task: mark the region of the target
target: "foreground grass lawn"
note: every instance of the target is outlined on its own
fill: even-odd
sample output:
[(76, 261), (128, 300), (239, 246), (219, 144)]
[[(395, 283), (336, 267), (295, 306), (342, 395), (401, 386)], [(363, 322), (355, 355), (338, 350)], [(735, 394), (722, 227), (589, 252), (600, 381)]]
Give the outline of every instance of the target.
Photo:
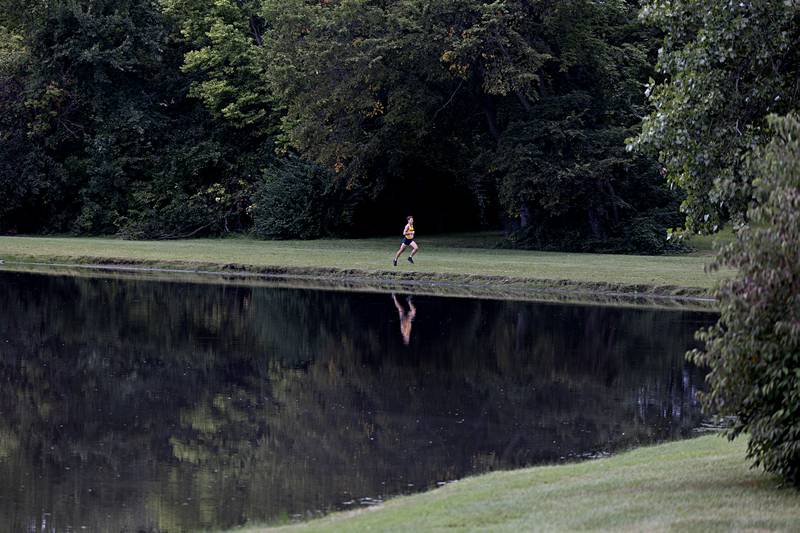
[[(800, 530), (800, 492), (790, 488), (779, 489), (774, 478), (749, 469), (744, 459), (745, 442), (741, 439), (733, 443), (715, 435), (639, 449), (609, 458), (579, 463), (495, 473), (463, 480), (434, 491), (390, 500), (380, 507), (331, 515), (322, 519), (278, 529), (294, 531), (425, 531), (436, 530), (459, 531), (572, 531), (576, 530), (663, 531)], [(266, 529), (248, 528), (235, 531), (241, 533), (254, 533)]]
[(172, 241), (126, 241), (109, 238), (31, 237), (0, 237), (0, 259), (12, 260), (19, 259), (52, 262), (130, 261), (166, 264), (192, 264), (208, 266), (232, 264), (263, 268), (276, 267), (295, 269), (339, 269), (375, 273), (419, 273), (468, 276), (499, 276), (517, 279), (564, 280), (580, 283), (687, 287), (709, 289), (723, 273), (706, 274), (704, 268), (711, 258), (708, 253), (674, 256), (638, 256), (542, 252), (496, 249), (492, 247), (500, 238), (497, 233), (425, 237), (419, 240), (421, 248), (415, 265), (408, 264), (404, 256), (396, 269), (390, 263), (400, 238), (300, 241), (261, 241), (247, 238), (199, 239)]

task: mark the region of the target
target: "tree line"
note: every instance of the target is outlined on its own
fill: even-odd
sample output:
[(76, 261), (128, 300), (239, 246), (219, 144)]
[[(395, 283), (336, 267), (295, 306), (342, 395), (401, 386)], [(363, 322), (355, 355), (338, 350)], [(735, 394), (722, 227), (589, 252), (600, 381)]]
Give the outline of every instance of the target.
[(413, 211), (430, 232), (504, 227), (511, 245), (552, 249), (660, 252), (666, 248), (665, 231), (682, 223), (677, 207), (683, 196), (664, 182), (655, 157), (625, 150), (625, 139), (636, 134), (647, 109), (643, 85), (653, 74), (660, 33), (639, 21), (637, 1), (433, 0), (374, 1), (276, 0), (67, 0), (26, 2), (3, 0), (0, 18), (0, 151), (0, 233), (116, 234), (128, 238), (172, 238), (250, 231), (265, 238), (309, 238), (394, 232), (397, 221)]

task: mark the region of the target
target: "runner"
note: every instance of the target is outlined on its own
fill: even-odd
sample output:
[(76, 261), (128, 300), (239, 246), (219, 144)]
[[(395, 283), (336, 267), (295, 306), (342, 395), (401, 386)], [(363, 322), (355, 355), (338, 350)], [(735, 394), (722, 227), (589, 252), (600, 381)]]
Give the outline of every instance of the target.
[(403, 239), (399, 248), (393, 260), (393, 265), (397, 266), (398, 258), (407, 246), (411, 246), (412, 251), (407, 259), (409, 263), (414, 264), (413, 257), (417, 252), (419, 247), (418, 246), (414, 239), (415, 235), (414, 222), (413, 216), (407, 216), (407, 223), (403, 231)]

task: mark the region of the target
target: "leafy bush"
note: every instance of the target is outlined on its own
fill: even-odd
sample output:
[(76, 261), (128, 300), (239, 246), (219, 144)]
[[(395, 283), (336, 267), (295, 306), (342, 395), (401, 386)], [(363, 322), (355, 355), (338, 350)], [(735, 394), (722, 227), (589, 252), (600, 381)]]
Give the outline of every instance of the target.
[(351, 220), (354, 203), (353, 194), (337, 181), (336, 177), (322, 167), (295, 157), (290, 157), (266, 170), (264, 181), (255, 195), (255, 202), (252, 213), (254, 219), (253, 232), (259, 237), (269, 239), (312, 239), (346, 233), (348, 225)]
[(667, 229), (680, 225), (682, 218), (676, 204), (668, 207), (649, 209), (639, 214), (631, 214), (610, 228), (609, 234), (598, 238), (587, 237), (587, 231), (576, 228), (569, 228), (565, 222), (560, 229), (551, 224), (541, 224), (531, 225), (515, 232), (502, 244), (503, 247), (591, 253), (626, 253), (654, 255), (687, 251), (687, 247), (680, 241), (667, 240)]
[(620, 251), (654, 255), (673, 252), (687, 251), (683, 242), (667, 240), (667, 229), (679, 226), (683, 220), (683, 215), (675, 208), (654, 208), (634, 217), (624, 228), (622, 242), (618, 245), (623, 249)]
[(749, 213), (752, 223), (739, 230), (735, 241), (720, 251), (719, 263), (738, 268), (738, 276), (722, 283), (717, 292), (721, 307), (721, 317), (716, 325), (698, 334), (698, 338), (705, 342), (705, 351), (696, 350), (687, 354), (695, 363), (710, 366), (709, 390), (702, 399), (707, 409), (736, 418), (728, 433), (729, 439), (745, 433), (749, 434), (748, 455), (755, 465), (782, 476), (794, 485), (800, 485), (800, 121), (795, 114), (781, 119), (773, 117), (771, 122), (776, 131), (772, 142), (758, 153), (753, 168), (756, 177), (756, 199)]
[(183, 192), (175, 193), (162, 204), (153, 200), (149, 191), (140, 191), (133, 195), (132, 207), (127, 211), (127, 215), (117, 218), (115, 222), (118, 227), (117, 235), (122, 238), (135, 240), (148, 239), (157, 240), (183, 238), (217, 233), (220, 225), (217, 217), (198, 195), (190, 196)]
[(129, 205), (124, 215), (116, 217), (115, 222), (117, 236), (126, 239), (173, 239), (219, 235), (241, 230), (245, 223), (249, 225), (249, 218), (245, 213), (246, 207), (250, 202), (253, 187), (243, 179), (230, 179), (223, 183), (216, 182), (191, 193), (179, 189), (178, 184), (164, 181), (138, 184), (131, 192)]

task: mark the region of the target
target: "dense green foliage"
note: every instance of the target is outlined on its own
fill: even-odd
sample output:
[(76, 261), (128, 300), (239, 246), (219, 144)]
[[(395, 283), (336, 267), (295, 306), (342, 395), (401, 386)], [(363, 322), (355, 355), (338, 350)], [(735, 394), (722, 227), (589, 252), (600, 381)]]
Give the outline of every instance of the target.
[[(552, 3), (509, 0), (491, 3), (476, 1), (318, 2), (268, 1), (265, 16), (275, 24), (266, 32), (271, 85), (277, 98), (286, 106), (281, 140), (327, 167), (380, 203), (383, 197), (397, 203), (398, 190), (421, 196), (466, 186), (472, 198), (467, 204), (485, 222), (500, 217), (515, 233), (510, 244), (563, 249), (631, 249), (641, 241), (627, 238), (626, 232), (650, 230), (646, 224), (634, 229), (630, 226), (654, 208), (676, 208), (675, 197), (665, 189), (652, 162), (624, 152), (624, 138), (633, 133), (643, 111), (642, 84), (650, 73), (646, 54), (655, 40), (635, 23), (636, 7), (624, 2), (597, 3), (579, 0)], [(658, 219), (655, 238), (663, 241), (667, 221)], [(403, 205), (413, 206), (414, 198), (403, 198)], [(647, 244), (647, 252), (664, 248)]]
[(750, 152), (770, 139), (765, 117), (770, 113), (784, 114), (800, 107), (800, 5), (797, 1), (774, 0), (755, 0), (744, 2), (710, 2), (698, 0), (647, 0), (642, 8), (642, 18), (665, 33), (657, 64), (659, 79), (651, 82), (647, 90), (654, 108), (644, 122), (641, 135), (633, 144), (652, 152), (666, 167), (669, 182), (685, 191), (687, 196), (683, 206), (688, 230), (715, 232), (729, 218), (740, 219), (744, 217), (751, 195), (752, 176), (744, 162)]
[(712, 371), (709, 377), (710, 391), (704, 399), (707, 407), (724, 415), (734, 415), (736, 419), (729, 435), (749, 434), (748, 454), (756, 463), (800, 486), (800, 285), (800, 133), (800, 121), (795, 114), (771, 121), (778, 132), (772, 142), (759, 153), (759, 158), (753, 166), (757, 203), (750, 213), (754, 225), (739, 229), (736, 240), (722, 251), (721, 262), (739, 269), (735, 279), (723, 282), (717, 292), (721, 305), (721, 318), (717, 325), (704, 332), (700, 338), (706, 342), (705, 351), (696, 351), (691, 355), (696, 362), (710, 366)]
[(669, 183), (685, 190), (683, 208), (687, 230), (714, 232), (732, 218), (740, 228), (735, 242), (722, 249), (718, 263), (739, 269), (737, 278), (722, 283), (717, 293), (723, 310), (718, 325), (700, 334), (706, 349), (689, 354), (694, 361), (710, 366), (710, 390), (704, 401), (708, 410), (735, 417), (729, 436), (749, 433), (748, 453), (755, 463), (800, 485), (800, 328), (800, 180), (800, 127), (796, 114), (800, 108), (800, 3), (780, 0), (760, 0), (745, 2), (718, 2), (649, 0), (642, 5), (642, 18), (665, 32), (656, 67), (662, 79), (650, 82), (647, 91), (655, 108), (644, 121), (642, 131), (630, 146), (647, 149), (663, 163)]
[(132, 237), (168, 238), (230, 228), (243, 230), (249, 223), (244, 211), (249, 188), (263, 155), (250, 135), (213, 120), (200, 103), (187, 98), (190, 80), (180, 72), (184, 51), (171, 24), (155, 1), (143, 0), (84, 2), (39, 2), (30, 17), (21, 4), (4, 10), (4, 50), (0, 72), (4, 113), (0, 140), (3, 153), (0, 179), (3, 201), (0, 222), (1, 231), (101, 233), (119, 232)]
[(264, 238), (281, 239), (293, 238), (310, 239), (346, 234), (352, 218), (353, 199), (346, 189), (322, 167), (294, 157), (288, 157), (267, 170), (264, 182), (256, 194), (252, 210), (254, 221), (253, 231), (256, 235)]
[(265, 82), (266, 57), (259, 51), (263, 43), (264, 19), (259, 16), (260, 1), (254, 0), (222, 1), (212, 2), (193, 0), (162, 0), (165, 12), (173, 18), (179, 26), (181, 38), (189, 49), (186, 53), (182, 72), (197, 74), (191, 81), (190, 95), (200, 99), (216, 117), (223, 118), (242, 128), (250, 127), (257, 131), (270, 130), (271, 97)]
[[(643, 91), (657, 39), (638, 22), (635, 2), (511, 0), (403, 1), (218, 0), (33, 1), (3, 0), (0, 18), (0, 151), (0, 232), (116, 233), (129, 238), (169, 238), (255, 229), (260, 236), (311, 237), (334, 231), (326, 222), (278, 217), (252, 220), (261, 205), (294, 205), (302, 192), (329, 191), (309, 211), (338, 211), (345, 195), (349, 216), (338, 228), (357, 234), (396, 232), (405, 215), (413, 213), (427, 233), (501, 225), (511, 234), (510, 245), (557, 249), (660, 252), (679, 199), (664, 186), (652, 160), (624, 150), (624, 139), (633, 135), (644, 112)], [(301, 158), (321, 168), (314, 172), (290, 159)]]

